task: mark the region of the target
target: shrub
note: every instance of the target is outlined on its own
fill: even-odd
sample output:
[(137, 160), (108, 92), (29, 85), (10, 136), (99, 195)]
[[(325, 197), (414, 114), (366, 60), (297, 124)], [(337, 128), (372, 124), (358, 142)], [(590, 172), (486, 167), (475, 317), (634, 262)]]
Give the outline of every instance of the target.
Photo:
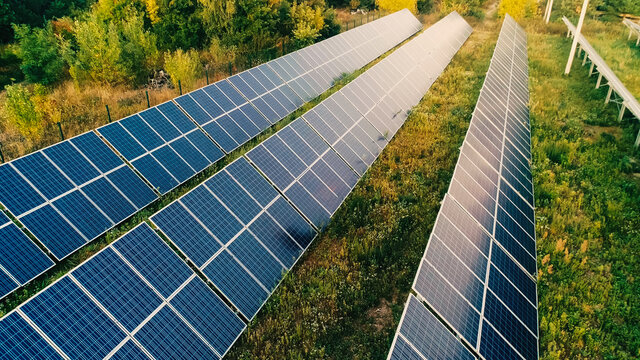
[(517, 20), (521, 19), (525, 17), (530, 17), (536, 14), (538, 8), (536, 0), (501, 0), (498, 9), (498, 16), (503, 17), (507, 13), (515, 19)]
[(65, 63), (61, 56), (61, 50), (58, 39), (54, 33), (51, 23), (49, 23), (43, 28), (31, 28), (26, 25), (14, 25), (13, 27), (16, 40), (15, 50), (21, 61), (20, 67), (28, 81), (48, 85), (57, 82), (64, 76), (65, 70)]
[(202, 75), (203, 67), (199, 57), (198, 52), (194, 50), (190, 50), (186, 52), (181, 49), (179, 49), (173, 53), (167, 52), (164, 58), (166, 71), (168, 72), (174, 85), (177, 86), (179, 80), (184, 88), (191, 88), (194, 86), (196, 79)]
[(15, 126), (22, 135), (31, 140), (40, 138), (43, 132), (44, 126), (42, 114), (38, 111), (37, 106), (32, 99), (33, 93), (26, 87), (17, 83), (16, 85), (9, 85), (5, 87), (6, 93), (6, 97), (4, 105), (4, 114), (11, 125)]
[(417, 3), (417, 9), (419, 13), (429, 13), (431, 10), (433, 6), (433, 0), (418, 0)]
[(461, 15), (468, 15), (479, 16), (483, 13), (480, 8), (484, 1), (485, 0), (442, 0), (440, 10), (441, 14), (445, 15), (453, 11), (457, 11)]
[(391, 12), (394, 12), (405, 8), (409, 9), (413, 14), (417, 13), (417, 0), (377, 0), (377, 4), (379, 9)]

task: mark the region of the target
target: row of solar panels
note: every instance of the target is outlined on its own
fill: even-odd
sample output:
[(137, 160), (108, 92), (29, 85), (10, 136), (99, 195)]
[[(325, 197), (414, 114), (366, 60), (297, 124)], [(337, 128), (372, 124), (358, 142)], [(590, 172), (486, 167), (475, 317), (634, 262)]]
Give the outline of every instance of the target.
[[(377, 157), (388, 140), (379, 131), (376, 136), (385, 141), (378, 143), (366, 133), (355, 129), (376, 129), (357, 105), (361, 96), (370, 95), (369, 111), (382, 103), (389, 116), (385, 122), (394, 134), (406, 117), (406, 111), (420, 99), (431, 83), (445, 67), (470, 33), (470, 26), (455, 12), (398, 50), (400, 55), (389, 56), (362, 75), (366, 81), (354, 81), (278, 132), (263, 143), (151, 217), (151, 221), (188, 259), (223, 296), (219, 297), (182, 261), (147, 223), (143, 223), (21, 306), (0, 321), (0, 357), (97, 358), (221, 358), (245, 328), (245, 321), (252, 319), (282, 278), (313, 240), (317, 232), (313, 225), (320, 227), (327, 221), (324, 217), (315, 217), (306, 205), (307, 200), (332, 213), (338, 207), (361, 176), (324, 137), (323, 130), (306, 120), (313, 113), (324, 123), (340, 122), (344, 128), (331, 128), (340, 139), (351, 133), (353, 138), (344, 142), (348, 147), (364, 146), (353, 154)], [(386, 80), (378, 75), (395, 70), (399, 76)], [(438, 53), (438, 60), (431, 56), (421, 56), (425, 51)], [(352, 104), (344, 94), (359, 96)], [(288, 190), (284, 190), (282, 179), (287, 180)], [(411, 99), (401, 99), (403, 93)], [(339, 118), (332, 114), (340, 110)], [(358, 121), (351, 120), (357, 113)]]
[(528, 110), (528, 72), (526, 34), (508, 14), (504, 22), (447, 194), (444, 199), (412, 288), (418, 296), (410, 295), (389, 355), (389, 359), (424, 359), (441, 358), (476, 359), (477, 355), (484, 359), (538, 359), (538, 322), (536, 284), (536, 247), (533, 190), (531, 178), (530, 128)]
[[(97, 133), (89, 132), (0, 166), (0, 201), (56, 259), (61, 260), (158, 198), (157, 193), (164, 194), (203, 170), (316, 96), (328, 89), (340, 74), (358, 69), (420, 29), (422, 24), (406, 10), (385, 17), (177, 98), (97, 129)], [(54, 264), (37, 246), (22, 246), (26, 237), (7, 231), (0, 238), (0, 253), (9, 255), (0, 259), (0, 277), (9, 279), (0, 283), (0, 299), (48, 269)]]

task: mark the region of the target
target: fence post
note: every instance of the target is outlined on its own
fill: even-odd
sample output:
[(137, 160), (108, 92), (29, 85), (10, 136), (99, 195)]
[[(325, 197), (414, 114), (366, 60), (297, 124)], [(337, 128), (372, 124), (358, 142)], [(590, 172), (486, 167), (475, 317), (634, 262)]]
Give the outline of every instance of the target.
[(229, 60), (228, 64), (228, 68), (229, 76), (233, 75), (233, 70), (231, 62)]
[(179, 94), (182, 95), (181, 80), (178, 80), (179, 90)]
[(111, 123), (112, 119), (111, 121), (110, 111), (108, 105), (106, 105), (105, 104), (108, 118), (108, 123)]
[(65, 140), (64, 137), (63, 131), (62, 130), (61, 123), (58, 121), (57, 123), (61, 139), (63, 141)]
[(346, 31), (350, 30), (349, 29), (349, 23), (347, 20), (346, 25)]
[(209, 80), (208, 65), (205, 67), (206, 81), (207, 86), (209, 84)]
[(0, 143), (0, 157), (1, 163), (4, 163), (5, 161), (4, 156), (2, 150), (2, 143)]
[(148, 107), (149, 109), (150, 107), (150, 102), (149, 97), (148, 90), (145, 90), (147, 103)]
[(354, 19), (353, 22), (353, 28), (357, 27), (356, 26), (356, 19)]

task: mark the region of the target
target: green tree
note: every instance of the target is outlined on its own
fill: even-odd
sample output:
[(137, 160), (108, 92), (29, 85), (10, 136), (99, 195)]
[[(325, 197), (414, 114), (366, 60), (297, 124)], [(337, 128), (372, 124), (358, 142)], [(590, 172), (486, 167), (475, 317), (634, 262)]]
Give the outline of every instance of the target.
[(193, 88), (196, 79), (202, 75), (203, 67), (197, 51), (193, 50), (185, 51), (179, 49), (172, 53), (168, 52), (164, 56), (166, 70), (170, 76), (174, 85), (177, 87), (179, 80), (183, 88), (189, 89)]
[(158, 0), (158, 16), (159, 20), (153, 25), (153, 30), (158, 39), (158, 46), (163, 50), (189, 49), (194, 48), (200, 49), (208, 45), (208, 41), (200, 12), (201, 10), (197, 0)]
[(20, 84), (10, 85), (5, 87), (6, 93), (6, 97), (3, 109), (4, 114), (11, 124), (15, 126), (22, 135), (30, 139), (37, 139), (41, 137), (44, 125), (42, 115), (37, 109), (36, 105), (32, 99), (32, 92), (26, 87)]
[(61, 56), (61, 49), (58, 39), (54, 33), (51, 23), (49, 23), (43, 28), (35, 28), (31, 29), (28, 25), (15, 25), (13, 27), (17, 44), (15, 45), (16, 53), (21, 60), (20, 68), (25, 75), (26, 79), (32, 82), (47, 85), (57, 82), (64, 76), (65, 70), (65, 63)]

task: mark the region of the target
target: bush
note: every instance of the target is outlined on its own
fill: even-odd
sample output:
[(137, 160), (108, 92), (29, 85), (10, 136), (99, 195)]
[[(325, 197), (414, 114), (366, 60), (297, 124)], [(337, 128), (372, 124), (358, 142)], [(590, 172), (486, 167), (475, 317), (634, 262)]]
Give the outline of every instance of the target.
[(428, 13), (432, 10), (433, 4), (433, 0), (418, 0), (417, 3), (417, 9), (419, 13), (424, 13), (422, 14)]
[(482, 12), (480, 8), (484, 2), (484, 0), (442, 0), (440, 10), (443, 15), (445, 15), (453, 11), (457, 11), (460, 15), (475, 16), (481, 16)]
[(378, 9), (393, 12), (406, 8), (409, 9), (413, 14), (417, 13), (417, 0), (377, 0)]
[(181, 49), (179, 49), (173, 53), (167, 52), (164, 57), (165, 65), (165, 69), (169, 74), (174, 85), (177, 86), (179, 81), (183, 87), (189, 89), (193, 87), (197, 78), (201, 76), (203, 71), (203, 67), (199, 57), (198, 52), (194, 50), (190, 50), (186, 52)]
[(537, 5), (536, 0), (502, 0), (499, 5), (498, 10), (498, 16), (501, 17), (508, 13), (511, 16), (516, 20), (521, 19), (525, 17), (530, 17), (536, 14), (537, 10)]
[(26, 87), (17, 83), (16, 85), (9, 85), (5, 87), (6, 93), (6, 98), (4, 106), (4, 114), (11, 125), (15, 126), (22, 135), (30, 140), (39, 139), (43, 133), (44, 126), (42, 114), (38, 111), (36, 103), (32, 99), (33, 93)]
[(62, 79), (65, 73), (65, 63), (61, 56), (61, 49), (58, 39), (54, 33), (51, 23), (49, 23), (43, 28), (36, 28), (32, 29), (26, 25), (14, 25), (13, 27), (17, 43), (15, 46), (17, 56), (21, 59), (21, 63), (20, 67), (28, 81), (49, 85)]

